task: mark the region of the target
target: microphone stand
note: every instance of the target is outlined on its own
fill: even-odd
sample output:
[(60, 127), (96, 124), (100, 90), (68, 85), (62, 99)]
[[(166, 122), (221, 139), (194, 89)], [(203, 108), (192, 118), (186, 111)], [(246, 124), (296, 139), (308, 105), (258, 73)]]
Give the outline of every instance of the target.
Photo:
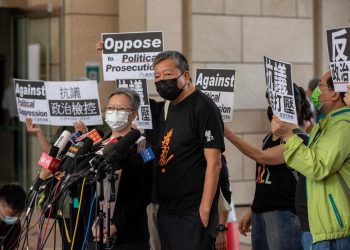
[(97, 248), (101, 250), (104, 249), (103, 240), (103, 230), (104, 224), (103, 226), (104, 213), (103, 208), (104, 204), (103, 203), (104, 199), (103, 184), (103, 179), (105, 178), (105, 174), (102, 167), (98, 167), (96, 173), (96, 210), (98, 213), (99, 233), (99, 241), (98, 239), (99, 244), (99, 248)]
[(107, 203), (108, 201), (107, 208), (107, 234), (106, 249), (112, 249), (113, 245), (113, 238), (115, 237), (110, 236), (111, 216), (111, 202), (115, 202), (116, 197), (115, 188), (115, 182), (118, 178), (118, 176), (115, 172), (110, 163), (107, 166), (107, 180), (109, 184), (109, 191), (107, 194)]

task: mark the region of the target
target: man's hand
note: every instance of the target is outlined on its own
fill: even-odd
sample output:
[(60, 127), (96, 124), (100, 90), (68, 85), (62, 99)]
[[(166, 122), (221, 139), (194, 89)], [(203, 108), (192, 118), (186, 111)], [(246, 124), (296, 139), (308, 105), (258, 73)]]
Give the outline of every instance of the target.
[(210, 209), (206, 208), (205, 209), (202, 205), (202, 203), (199, 208), (199, 212), (200, 218), (202, 223), (205, 228), (208, 226), (210, 211)]
[(347, 86), (347, 92), (345, 94), (344, 99), (343, 99), (347, 106), (350, 106), (350, 84), (348, 85)]
[(82, 121), (78, 120), (73, 123), (75, 131), (79, 131), (83, 133), (87, 133), (88, 132), (88, 128), (86, 126)]
[[(116, 234), (117, 230), (116, 226), (113, 224), (111, 224), (110, 227), (110, 236), (114, 236)], [(107, 228), (105, 228), (103, 234), (104, 232), (104, 238), (107, 238)]]
[(33, 121), (32, 118), (28, 117), (27, 117), (25, 121), (26, 128), (27, 132), (37, 135), (37, 134), (41, 133), (41, 130), (39, 126), (34, 124), (33, 125)]
[(215, 249), (218, 250), (226, 250), (226, 231), (222, 231), (224, 232), (218, 232), (217, 237), (216, 235)]
[(251, 232), (251, 225), (252, 213), (251, 208), (249, 208), (242, 218), (239, 220), (238, 229), (241, 234), (245, 236), (247, 236), (247, 233), (250, 232)]
[(293, 134), (292, 129), (297, 128), (297, 125), (294, 124), (281, 121), (278, 117), (274, 115), (272, 120), (271, 123), (271, 129), (272, 133), (278, 137), (284, 139), (286, 142)]
[(99, 40), (98, 42), (97, 40), (96, 46), (96, 50), (102, 53), (103, 45), (103, 41)]

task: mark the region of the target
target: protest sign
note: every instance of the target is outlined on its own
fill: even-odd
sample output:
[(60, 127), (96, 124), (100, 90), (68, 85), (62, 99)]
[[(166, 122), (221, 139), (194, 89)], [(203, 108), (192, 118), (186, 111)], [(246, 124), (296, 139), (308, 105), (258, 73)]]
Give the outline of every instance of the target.
[(136, 122), (137, 127), (143, 129), (152, 129), (152, 116), (151, 112), (149, 99), (147, 86), (146, 79), (124, 79), (122, 80), (116, 80), (116, 87), (119, 88), (126, 88), (130, 89), (134, 91), (139, 95), (140, 99), (140, 107), (138, 111), (138, 116)]
[(333, 81), (334, 85), (334, 90), (338, 92), (347, 92), (347, 86), (350, 81), (350, 44), (348, 41), (350, 41), (350, 28), (340, 28), (336, 29), (327, 30), (328, 54), (329, 54), (330, 66)]
[(154, 79), (153, 64), (153, 60), (157, 54), (163, 51), (163, 39), (162, 32), (135, 32), (131, 33), (102, 33), (103, 49), (102, 53), (103, 67), (103, 73), (105, 81), (120, 79)]
[(197, 69), (196, 76), (196, 88), (200, 90), (214, 101), (218, 107), (222, 116), (224, 122), (231, 122), (233, 117), (234, 90), (235, 70), (219, 69)]
[(97, 125), (102, 124), (102, 119), (97, 85), (97, 81), (86, 81), (56, 82), (32, 81), (14, 79), (16, 98), (20, 121), (24, 122), (26, 117), (32, 117), (34, 124), (42, 124), (62, 126), (72, 126), (73, 122), (77, 120), (81, 120), (87, 125)]
[(274, 60), (267, 57), (264, 57), (265, 72), (269, 103), (273, 111), (274, 115), (278, 116), (281, 120), (287, 122), (291, 123), (298, 124), (297, 117), (294, 95), (293, 88), (293, 84), (291, 76), (291, 67), (290, 63), (283, 62)]
[(50, 118), (48, 104), (46, 98), (46, 94), (45, 83), (42, 81), (22, 80), (18, 79), (14, 79), (13, 81), (15, 92), (17, 107), (20, 122), (25, 122), (25, 117), (30, 117), (33, 119), (33, 123), (38, 124), (50, 124)]

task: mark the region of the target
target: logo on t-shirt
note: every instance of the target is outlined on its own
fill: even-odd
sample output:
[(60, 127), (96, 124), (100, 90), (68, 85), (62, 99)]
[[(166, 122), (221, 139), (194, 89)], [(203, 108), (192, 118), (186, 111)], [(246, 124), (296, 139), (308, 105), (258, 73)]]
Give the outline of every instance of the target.
[[(162, 141), (162, 152), (160, 156), (159, 165), (163, 167), (175, 156), (172, 153), (169, 157), (168, 155), (170, 148), (170, 146), (169, 146), (173, 132), (173, 129), (171, 129), (164, 137)], [(162, 173), (165, 173), (165, 168), (162, 168)]]
[(205, 132), (205, 136), (207, 140), (206, 142), (210, 142), (210, 141), (214, 140), (214, 136), (212, 136), (211, 131), (212, 130), (206, 130)]
[(270, 173), (268, 168), (263, 165), (259, 165), (257, 169), (257, 174), (256, 183), (265, 184), (270, 184), (272, 183), (270, 179)]

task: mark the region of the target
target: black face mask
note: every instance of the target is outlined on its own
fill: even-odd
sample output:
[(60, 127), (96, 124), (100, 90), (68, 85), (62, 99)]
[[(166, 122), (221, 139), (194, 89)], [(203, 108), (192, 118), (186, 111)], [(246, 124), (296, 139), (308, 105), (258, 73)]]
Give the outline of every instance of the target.
[(177, 80), (180, 79), (178, 78), (185, 72), (181, 73), (179, 77), (176, 78), (164, 80), (160, 80), (156, 82), (155, 81), (156, 86), (156, 90), (161, 97), (167, 100), (172, 101), (176, 100), (183, 90), (183, 88), (187, 85), (184, 85), (184, 87), (180, 89), (177, 86)]
[(269, 106), (268, 105), (267, 112), (267, 116), (270, 122), (272, 121), (273, 116), (273, 112), (271, 107)]

